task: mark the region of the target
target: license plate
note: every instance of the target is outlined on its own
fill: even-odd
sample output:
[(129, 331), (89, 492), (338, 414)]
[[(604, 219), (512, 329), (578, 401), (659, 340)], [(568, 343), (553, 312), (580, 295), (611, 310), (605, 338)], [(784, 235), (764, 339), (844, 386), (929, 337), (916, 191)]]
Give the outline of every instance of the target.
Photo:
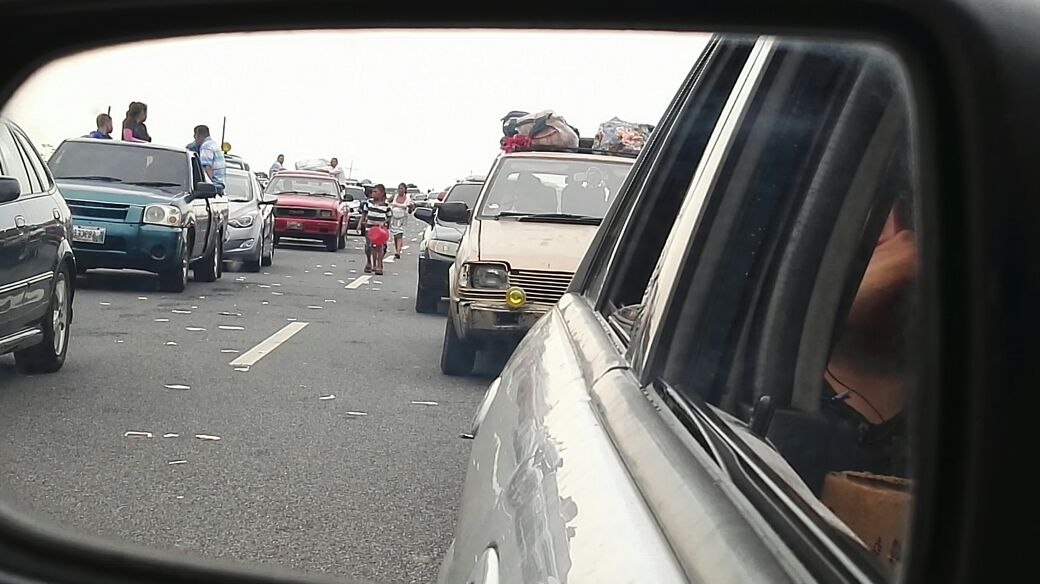
[(105, 240), (106, 229), (101, 227), (73, 226), (72, 239), (75, 242), (80, 242), (98, 244), (103, 244)]
[(290, 230), (302, 230), (304, 225), (300, 222), (289, 221), (287, 224), (287, 228)]

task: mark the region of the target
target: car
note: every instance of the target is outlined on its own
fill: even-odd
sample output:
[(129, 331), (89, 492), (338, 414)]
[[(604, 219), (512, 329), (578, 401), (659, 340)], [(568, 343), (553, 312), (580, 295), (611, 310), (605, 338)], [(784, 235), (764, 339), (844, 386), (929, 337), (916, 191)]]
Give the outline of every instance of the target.
[(916, 233), (920, 212), (909, 87), (899, 62), (870, 45), (779, 38), (715, 37), (689, 76), (602, 224), (564, 298), (530, 331), (486, 394), (467, 436), (475, 436), (454, 540), (442, 566), (441, 583), (468, 581), (493, 561), (501, 582), (687, 581), (692, 573), (714, 582), (881, 581), (899, 578), (918, 478), (907, 473), (911, 445), (904, 405), (917, 402), (911, 391), (915, 332)]
[(344, 188), (344, 195), (347, 203), (349, 214), (347, 224), (349, 230), (360, 231), (360, 220), (361, 216), (360, 207), (361, 203), (367, 199), (365, 188), (356, 184), (347, 184)]
[(246, 270), (252, 272), (259, 272), (262, 266), (272, 266), (275, 252), (274, 235), (274, 216), (273, 207), (277, 202), (276, 198), (265, 195), (254, 174), (246, 170), (227, 169), (225, 179), (225, 193), (229, 202), (229, 214), (227, 238), (224, 244), (223, 257), (225, 261), (240, 261)]
[(250, 170), (249, 164), (245, 162), (242, 158), (231, 154), (225, 154), (225, 160), (226, 168), (231, 169), (236, 169), (248, 171)]
[[(423, 233), (419, 248), (418, 273), (415, 308), (417, 313), (432, 313), (437, 311), (442, 298), (447, 296), (449, 291), (448, 271), (454, 260), (458, 247), (466, 228), (465, 224), (448, 222), (438, 216), (436, 208), (420, 208), (413, 213), (416, 218), (429, 224)], [(446, 202), (459, 202), (473, 208), (484, 183), (481, 176), (478, 180), (464, 180), (451, 187), (446, 198)]]
[(73, 214), (72, 244), (75, 251), (79, 274), (95, 268), (140, 270), (158, 274), (160, 290), (180, 293), (187, 285), (189, 268), (197, 281), (214, 282), (222, 276), (222, 247), (227, 230), (228, 202), (204, 172), (195, 153), (183, 148), (150, 144), (76, 138), (63, 141), (49, 161), (49, 167)]
[(255, 171), (254, 174), (258, 182), (262, 189), (266, 189), (266, 188), (270, 181), (270, 178), (267, 173), (260, 171)]
[(71, 243), (72, 215), (43, 159), (21, 128), (8, 118), (0, 118), (0, 354), (14, 353), (17, 368), (26, 373), (50, 373), (58, 371), (65, 362), (69, 345), (75, 289), (76, 261)]
[(553, 151), (544, 149), (503, 153), (495, 160), (487, 182), (472, 210), (465, 202), (441, 202), (436, 215), (445, 222), (469, 223), (449, 271), (449, 307), (440, 362), (442, 372), (449, 375), (469, 375), (478, 350), (509, 350), (562, 296), (612, 200), (632, 165), (634, 156), (609, 154), (588, 149)]
[(407, 185), (407, 193), (411, 198), (414, 202), (418, 202), (426, 200), (427, 195), (414, 185)]
[(272, 179), (264, 195), (277, 197), (278, 201), (275, 207), (275, 240), (276, 246), (283, 237), (298, 239), (318, 240), (324, 243), (328, 251), (335, 252), (346, 247), (346, 236), (349, 220), (349, 210), (345, 196), (340, 190), (340, 186), (329, 173), (318, 171), (286, 170), (279, 173)]

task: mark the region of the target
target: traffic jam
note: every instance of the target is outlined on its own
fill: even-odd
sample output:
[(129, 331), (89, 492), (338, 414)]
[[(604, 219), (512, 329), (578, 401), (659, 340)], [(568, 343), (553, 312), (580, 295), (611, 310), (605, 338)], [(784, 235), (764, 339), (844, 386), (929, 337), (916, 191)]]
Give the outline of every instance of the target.
[[(916, 476), (906, 412), (916, 398), (913, 371), (919, 261), (913, 113), (903, 68), (872, 45), (715, 34), (700, 39), (679, 80), (652, 102), (657, 118), (597, 114), (589, 124), (581, 110), (510, 110), (480, 122), (479, 162), (436, 172), (457, 178), (440, 187), (418, 170), (366, 174), (325, 147), (316, 155), (284, 137), (242, 130), (233, 147), (220, 124), (175, 124), (187, 145), (164, 143), (146, 103), (131, 100), (121, 123), (90, 105), (96, 130), (44, 145), (29, 98), (0, 115), (0, 402), (6, 481), (19, 505), (78, 533), (181, 554), (383, 582), (493, 582), (517, 582), (686, 581), (695, 564), (729, 582), (793, 582), (811, 571), (820, 581), (888, 580), (903, 567)], [(388, 132), (396, 161), (422, 158), (423, 138)], [(380, 96), (396, 109), (404, 91)]]

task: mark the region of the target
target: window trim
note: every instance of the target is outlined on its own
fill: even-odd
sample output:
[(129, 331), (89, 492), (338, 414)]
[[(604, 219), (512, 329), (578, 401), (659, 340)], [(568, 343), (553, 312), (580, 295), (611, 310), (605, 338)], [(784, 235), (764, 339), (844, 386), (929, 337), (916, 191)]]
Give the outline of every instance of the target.
[[(43, 171), (43, 176), (39, 172), (35, 172), (40, 181), (42, 189), (39, 194), (44, 194), (50, 192), (54, 187), (54, 181), (47, 165), (33, 143), (21, 128), (14, 126), (11, 130), (15, 137), (16, 143), (24, 149), (24, 155), (29, 158), (28, 162), (30, 163), (34, 170)], [(39, 167), (32, 163), (34, 161), (39, 161)]]

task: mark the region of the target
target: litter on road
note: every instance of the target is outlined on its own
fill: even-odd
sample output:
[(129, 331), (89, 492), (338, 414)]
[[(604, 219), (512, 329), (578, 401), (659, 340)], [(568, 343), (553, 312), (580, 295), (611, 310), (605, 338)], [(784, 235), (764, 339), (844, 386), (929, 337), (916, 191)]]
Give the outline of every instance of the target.
[(272, 292), (272, 295), (279, 296), (283, 296), (284, 294), (285, 293), (274, 291), (276, 292)]
[(115, 343), (120, 344), (124, 343), (125, 341), (121, 339), (117, 339), (115, 342)]
[(180, 437), (180, 434), (176, 433), (167, 433), (162, 436), (165, 438), (176, 438)]
[(205, 328), (197, 327), (186, 327), (185, 331), (186, 330), (190, 332), (199, 332), (206, 331), (206, 329)]
[(173, 341), (169, 341), (164, 344), (167, 346), (178, 346), (178, 343), (177, 343)]
[(220, 325), (218, 328), (222, 330), (229, 330), (240, 331), (245, 330), (245, 328), (241, 326), (224, 325)]
[(335, 303), (338, 301), (334, 299), (325, 299), (324, 302), (327, 303)]
[(133, 437), (148, 438), (152, 438), (153, 436), (152, 432), (138, 431), (128, 431), (124, 433), (124, 437)]
[(333, 272), (326, 272), (322, 275), (327, 276), (332, 276), (333, 274)]
[(148, 297), (144, 296), (140, 296), (136, 299), (141, 300), (148, 300)]
[(412, 401), (411, 403), (412, 405), (435, 406), (439, 406), (438, 402), (432, 401)]
[(194, 438), (205, 441), (217, 441), (221, 440), (221, 437), (212, 435), (198, 434)]
[(153, 321), (159, 323), (170, 322), (170, 319), (166, 318), (157, 318)]
[(180, 465), (185, 464), (189, 461), (185, 460), (175, 460), (177, 461), (172, 461), (168, 462), (168, 465)]
[(240, 352), (238, 350), (230, 349), (221, 349), (220, 353), (231, 354), (236, 354)]
[(262, 301), (261, 304), (265, 306), (271, 304), (267, 301)]
[(241, 317), (242, 315), (241, 313), (229, 312), (221, 312), (220, 311), (219, 316), (236, 317)]
[(172, 390), (186, 391), (191, 389), (191, 387), (187, 385), (179, 384), (167, 384), (163, 386), (167, 389)]
[(235, 371), (240, 372), (247, 372), (251, 369), (248, 367), (237, 367), (236, 366)]
[(329, 394), (331, 395), (323, 396), (319, 397), (318, 399), (323, 401), (336, 399), (336, 396), (333, 394)]
[(346, 412), (347, 415), (360, 417), (367, 416), (368, 414), (364, 412), (350, 411)]
[(272, 287), (269, 285), (265, 285), (261, 284), (261, 285), (257, 286), (262, 289), (268, 289)]
[(107, 302), (99, 302), (99, 305), (102, 306), (111, 306), (111, 303)]
[(321, 310), (322, 308), (321, 306), (312, 305), (307, 307), (307, 308), (313, 310)]
[(186, 310), (176, 309), (171, 311), (174, 314), (192, 314), (192, 310)]

